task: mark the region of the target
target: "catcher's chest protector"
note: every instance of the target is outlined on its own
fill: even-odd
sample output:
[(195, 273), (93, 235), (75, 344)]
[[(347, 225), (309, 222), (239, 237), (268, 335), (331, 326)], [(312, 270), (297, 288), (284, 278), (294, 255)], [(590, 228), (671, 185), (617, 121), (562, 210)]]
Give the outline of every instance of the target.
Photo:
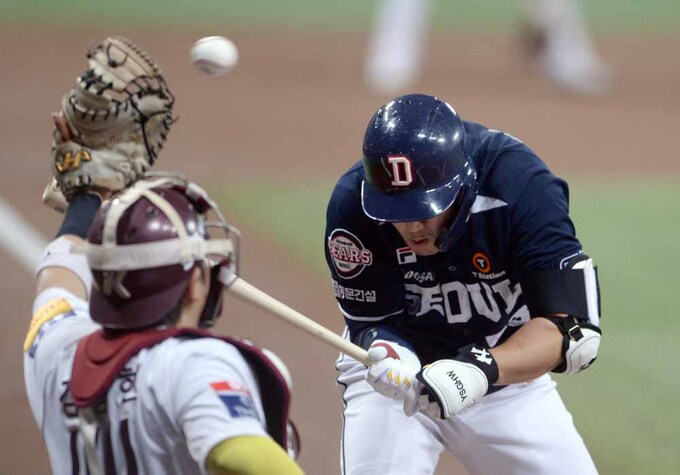
[(69, 386), (76, 407), (89, 407), (105, 396), (118, 375), (130, 358), (143, 349), (151, 347), (169, 338), (215, 338), (220, 339), (236, 347), (251, 368), (258, 382), (267, 425), (267, 430), (273, 439), (286, 450), (288, 446), (287, 422), (290, 403), (290, 393), (284, 377), (267, 356), (258, 348), (244, 341), (228, 337), (214, 335), (207, 331), (195, 329), (167, 329), (163, 330), (149, 330), (110, 337), (102, 329), (83, 339), (78, 345), (73, 364), (72, 376)]

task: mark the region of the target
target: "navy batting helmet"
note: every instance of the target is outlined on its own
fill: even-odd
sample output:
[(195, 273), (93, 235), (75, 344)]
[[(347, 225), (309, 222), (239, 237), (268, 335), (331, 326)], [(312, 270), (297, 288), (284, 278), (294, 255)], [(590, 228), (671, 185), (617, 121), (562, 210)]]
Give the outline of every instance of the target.
[(451, 247), (460, 233), (476, 195), (476, 171), (466, 149), (464, 124), (454, 109), (448, 104), (431, 95), (411, 94), (399, 97), (380, 108), (374, 115), (368, 125), (363, 141), (363, 161), (365, 176), (362, 186), (362, 204), (365, 214), (372, 219), (387, 222), (402, 222), (424, 220), (434, 217), (455, 206), (458, 210), (454, 219), (440, 235), (436, 244), (443, 252)]
[[(211, 273), (211, 285), (200, 323), (202, 327), (211, 327), (221, 310), (222, 289), (228, 272), (235, 277), (238, 252), (238, 230), (228, 225), (216, 205), (201, 188), (178, 175), (155, 174), (116, 195), (99, 210), (90, 229), (87, 247), (87, 257), (94, 279), (90, 307), (92, 319), (110, 329), (138, 329), (158, 324), (179, 307), (186, 291), (195, 265), (204, 262)], [(224, 234), (224, 238), (217, 239), (209, 235), (209, 230), (219, 228)], [(217, 221), (207, 221), (209, 214), (217, 217)]]

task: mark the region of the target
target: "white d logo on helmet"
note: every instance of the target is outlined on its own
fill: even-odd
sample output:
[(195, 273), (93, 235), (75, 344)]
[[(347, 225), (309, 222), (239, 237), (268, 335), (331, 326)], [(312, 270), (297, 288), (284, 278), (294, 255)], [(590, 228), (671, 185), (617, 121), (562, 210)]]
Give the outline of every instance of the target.
[(391, 185), (401, 187), (405, 187), (411, 185), (413, 181), (412, 164), (411, 160), (405, 156), (389, 156), (387, 160), (391, 167), (392, 171), (391, 175), (392, 177)]

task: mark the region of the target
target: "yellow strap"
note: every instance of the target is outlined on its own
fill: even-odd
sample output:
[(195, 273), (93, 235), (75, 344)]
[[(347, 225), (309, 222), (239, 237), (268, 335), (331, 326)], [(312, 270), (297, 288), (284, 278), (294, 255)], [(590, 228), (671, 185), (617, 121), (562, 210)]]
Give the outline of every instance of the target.
[(23, 347), (24, 352), (28, 351), (37, 336), (42, 325), (59, 315), (60, 315), (72, 310), (71, 306), (67, 300), (63, 298), (51, 300), (37, 310), (30, 323)]

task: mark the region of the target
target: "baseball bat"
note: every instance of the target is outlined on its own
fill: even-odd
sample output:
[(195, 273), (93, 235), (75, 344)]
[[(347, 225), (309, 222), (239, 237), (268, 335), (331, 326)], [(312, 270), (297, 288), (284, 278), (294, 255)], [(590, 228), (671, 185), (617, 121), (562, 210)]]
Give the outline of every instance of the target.
[(289, 323), (332, 346), (338, 350), (352, 357), (367, 366), (371, 364), (367, 351), (345, 339), (311, 319), (291, 308), (245, 281), (238, 277), (228, 286), (227, 290), (243, 301), (253, 305)]

